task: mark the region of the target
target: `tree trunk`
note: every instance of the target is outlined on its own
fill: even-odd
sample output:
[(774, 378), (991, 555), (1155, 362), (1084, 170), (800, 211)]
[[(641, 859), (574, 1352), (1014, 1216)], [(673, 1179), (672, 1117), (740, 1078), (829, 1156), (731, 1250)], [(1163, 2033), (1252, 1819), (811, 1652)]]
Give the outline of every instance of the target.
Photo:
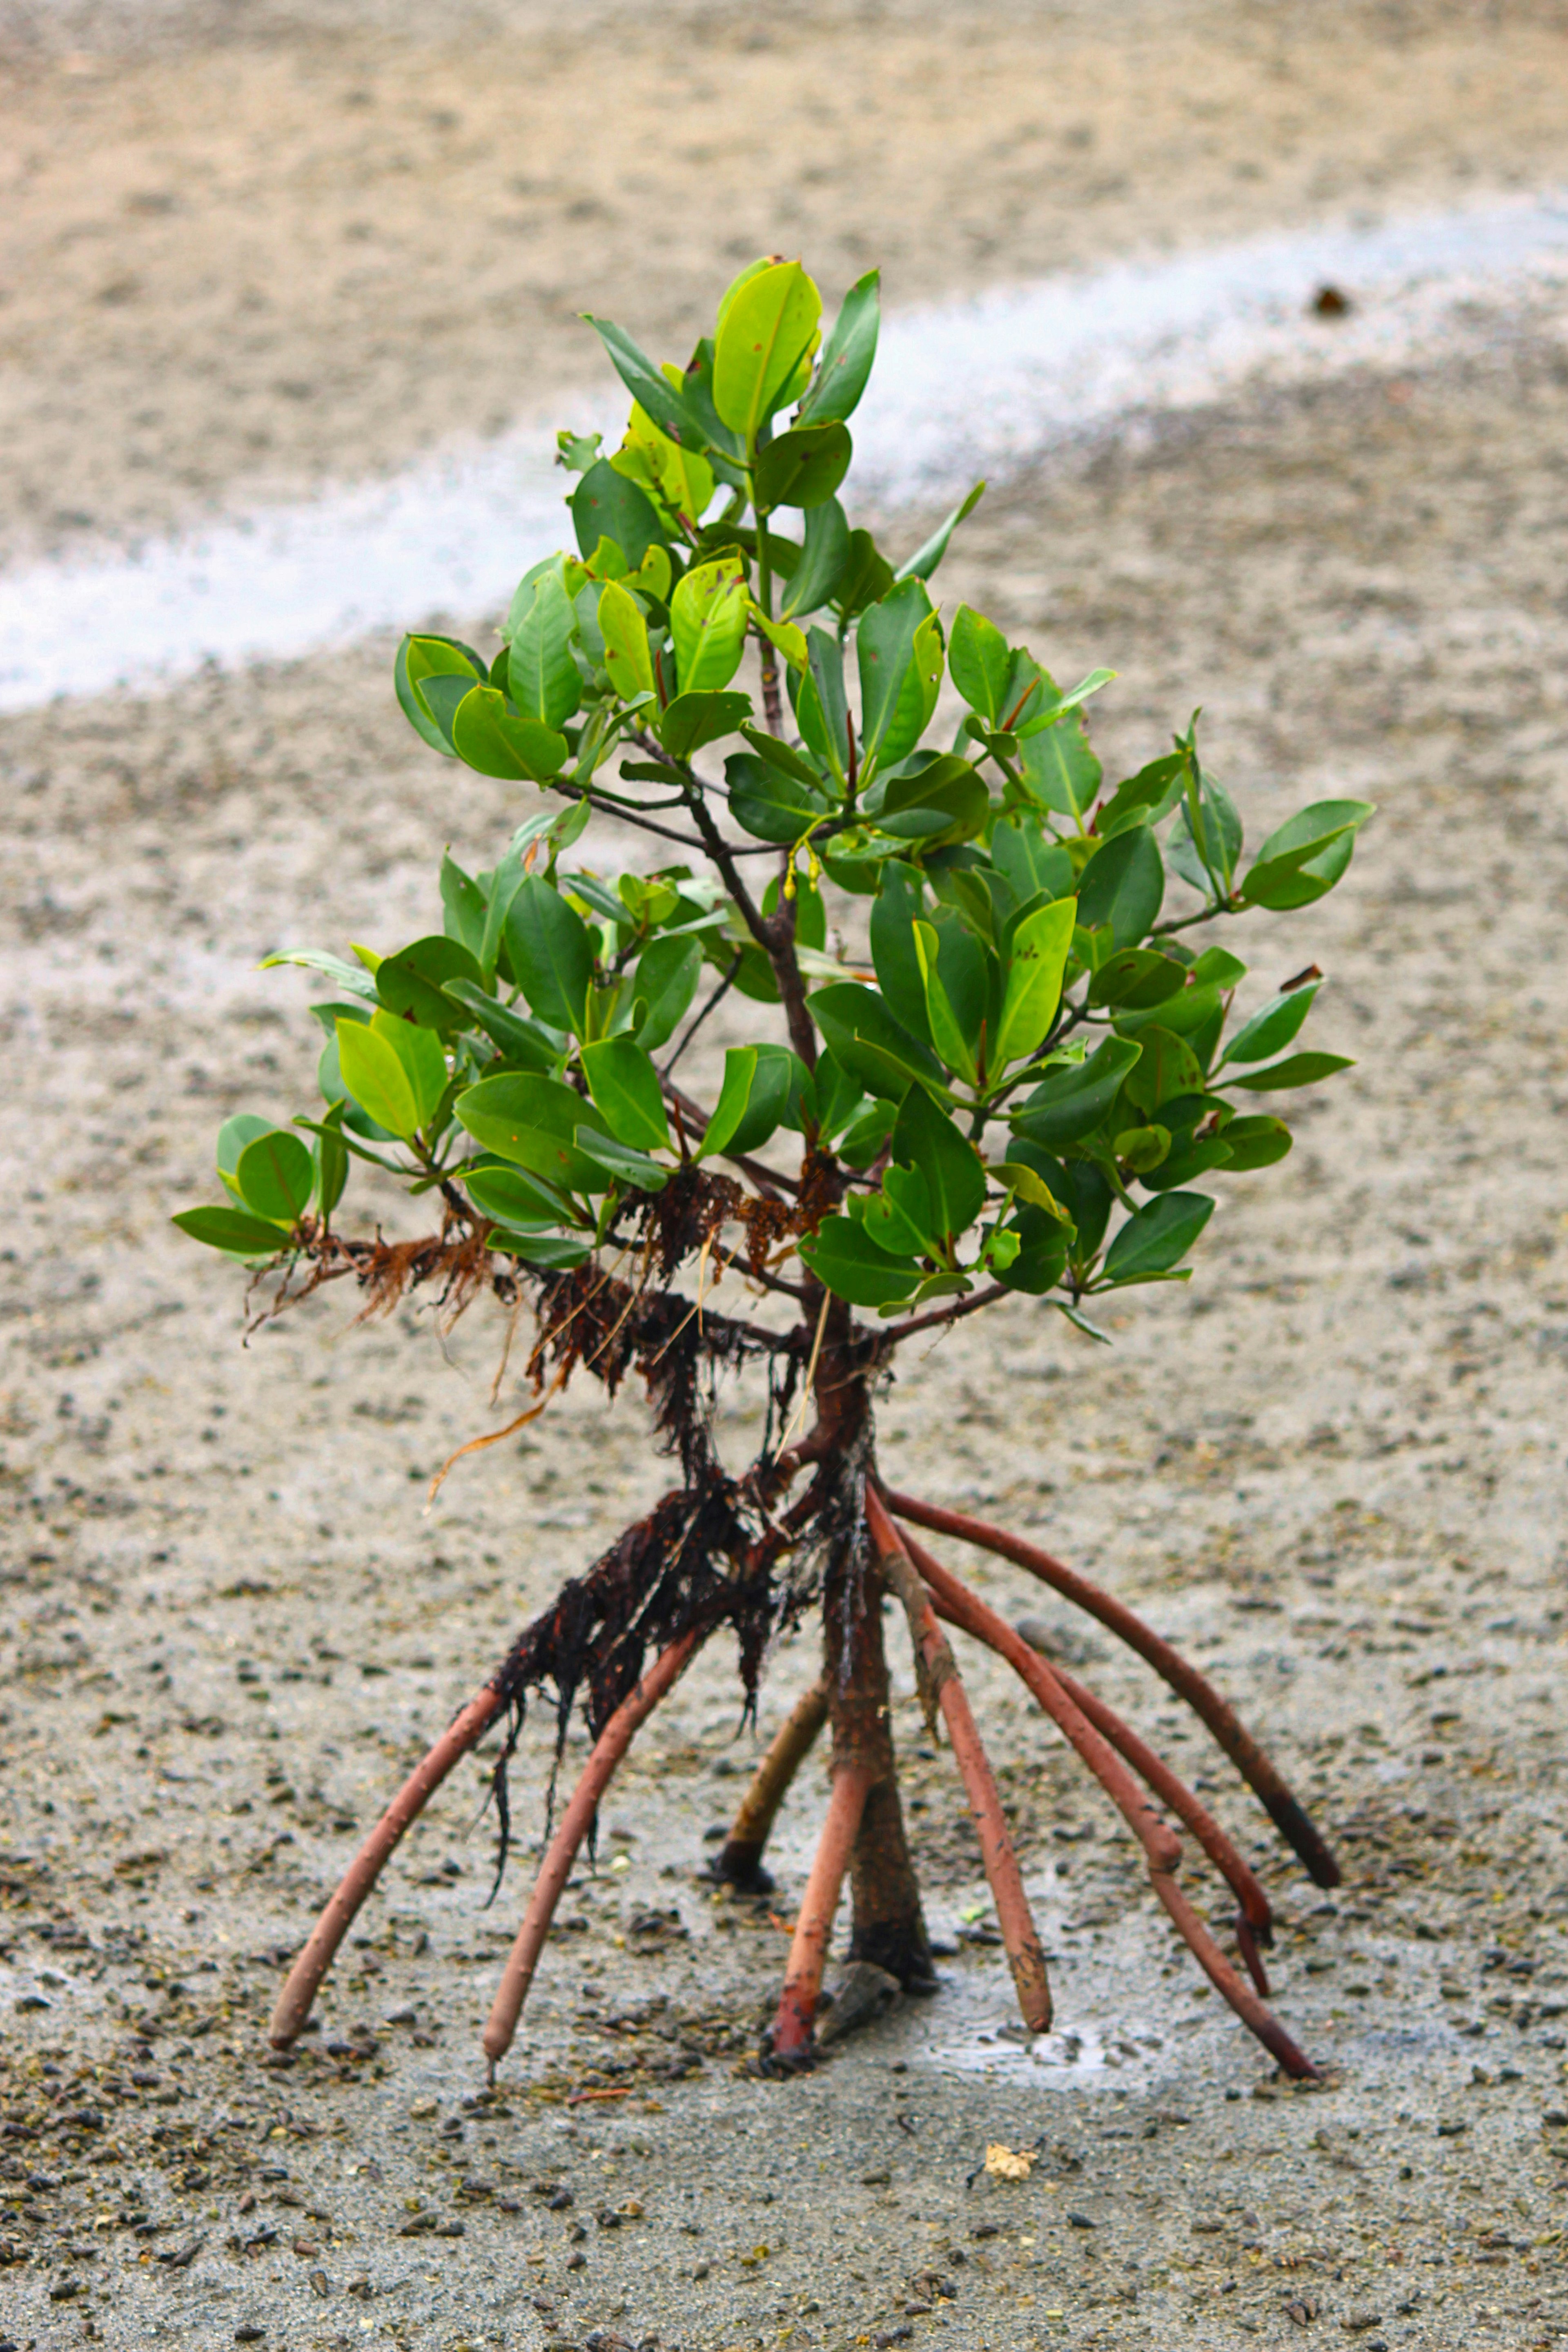
[(850, 1957), (886, 1969), (910, 1991), (933, 1990), (936, 1982), (918, 1884), (907, 1843), (893, 1747), (883, 1628), (881, 1586), (868, 1576), (868, 1555), (851, 1563), (838, 1591), (830, 1599), (827, 1644), (834, 1771), (864, 1770), (870, 1774), (870, 1784), (851, 1857), (850, 1876), (853, 1909)]

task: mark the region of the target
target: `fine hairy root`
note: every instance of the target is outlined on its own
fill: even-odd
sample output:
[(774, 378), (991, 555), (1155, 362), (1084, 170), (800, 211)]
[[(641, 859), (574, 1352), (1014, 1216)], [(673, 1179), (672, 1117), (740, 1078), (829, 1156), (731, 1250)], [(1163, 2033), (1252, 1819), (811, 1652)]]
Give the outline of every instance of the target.
[(935, 1532), (948, 1534), (1015, 1562), (1090, 1614), (1140, 1654), (1192, 1708), (1255, 1793), (1316, 1885), (1327, 1888), (1341, 1883), (1340, 1865), (1276, 1767), (1209, 1682), (1128, 1607), (1048, 1554), (986, 1521), (886, 1489), (887, 1505), (901, 1518)]
[(872, 1784), (872, 1769), (866, 1764), (840, 1763), (833, 1777), (827, 1812), (794, 1930), (780, 2002), (769, 2039), (769, 2063), (783, 2070), (809, 2063), (826, 1957), (843, 1885)]
[(868, 1523), (881, 1573), (904, 1607), (922, 1678), (922, 1696), (941, 1709), (972, 1811), (1024, 2022), (1035, 2033), (1048, 2032), (1053, 2011), (1044, 1953), (1030, 1911), (993, 1774), (950, 1648), (902, 1539), (872, 1485), (867, 1484), (866, 1501)]
[(636, 1732), (670, 1690), (700, 1644), (700, 1634), (693, 1629), (668, 1646), (612, 1715), (596, 1742), (548, 1848), (531, 1893), (519, 1933), (507, 1962), (481, 2041), (492, 2072), (510, 2045), (553, 1915), (580, 1848), (594, 1822), (600, 1801)]
[(1175, 1882), (1182, 1849), (1173, 1833), (1155, 1817), (1109, 1742), (1068, 1695), (1057, 1675), (1018, 1634), (910, 1538), (905, 1537), (909, 1553), (942, 1613), (1004, 1657), (1015, 1669), (1111, 1797), (1144, 1848), (1152, 1885), (1171, 1918), (1218, 1991), (1288, 2074), (1299, 2079), (1313, 2077), (1318, 2072), (1254, 1992), (1232, 1969)]
[(285, 2050), (297, 2039), (310, 2014), (316, 1993), (343, 1937), (401, 1839), (458, 1762), (477, 1745), (505, 1703), (500, 1689), (489, 1684), (479, 1691), (412, 1773), (360, 1849), (296, 1960), (276, 2004), (268, 2032), (272, 2047)]
[(757, 1767), (734, 1817), (729, 1834), (710, 1868), (713, 1880), (743, 1891), (771, 1892), (774, 1882), (761, 1862), (782, 1801), (828, 1720), (829, 1696), (826, 1680), (820, 1678), (801, 1696)]

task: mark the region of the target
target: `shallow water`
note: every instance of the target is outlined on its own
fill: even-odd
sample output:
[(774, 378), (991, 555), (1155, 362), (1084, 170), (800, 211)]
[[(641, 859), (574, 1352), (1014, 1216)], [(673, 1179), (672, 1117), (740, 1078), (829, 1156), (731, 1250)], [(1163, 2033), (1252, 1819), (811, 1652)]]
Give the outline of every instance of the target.
[[(1509, 310), (1568, 286), (1568, 195), (1515, 197), (1390, 222), (1327, 226), (1068, 277), (896, 314), (886, 322), (874, 386), (857, 419), (857, 487), (885, 509), (934, 504), (984, 473), (1004, 477), (1083, 436), (1134, 428), (1142, 416), (1208, 404), (1258, 383), (1301, 383), (1363, 366), (1394, 369), (1494, 339)], [(351, 486), (306, 503), (279, 506), (85, 562), (39, 564), (0, 575), (0, 710), (181, 677), (211, 663), (293, 657), (383, 628), (483, 613), (502, 604), (522, 570), (569, 535), (549, 424), (530, 419), (488, 445), (457, 447), (384, 482)], [(1340, 318), (1315, 315), (1311, 298), (1324, 283), (1342, 289), (1352, 307)], [(608, 404), (573, 421), (616, 430), (616, 411)]]

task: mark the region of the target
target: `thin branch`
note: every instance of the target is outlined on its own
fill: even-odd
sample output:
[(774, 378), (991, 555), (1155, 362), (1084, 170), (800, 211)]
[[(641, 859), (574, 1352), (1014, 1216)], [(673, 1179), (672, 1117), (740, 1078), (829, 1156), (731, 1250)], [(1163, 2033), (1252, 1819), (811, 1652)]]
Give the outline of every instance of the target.
[(1009, 1295), (1005, 1286), (995, 1284), (946, 1308), (932, 1311), (891, 1327), (887, 1335), (889, 1343), (900, 1342), (922, 1331), (946, 1326), (979, 1310)]
[(731, 988), (741, 968), (743, 958), (743, 950), (737, 949), (733, 961), (705, 1004), (693, 1019), (659, 1071), (661, 1081), (668, 1081), (677, 1062), (684, 1053), (694, 1036)]

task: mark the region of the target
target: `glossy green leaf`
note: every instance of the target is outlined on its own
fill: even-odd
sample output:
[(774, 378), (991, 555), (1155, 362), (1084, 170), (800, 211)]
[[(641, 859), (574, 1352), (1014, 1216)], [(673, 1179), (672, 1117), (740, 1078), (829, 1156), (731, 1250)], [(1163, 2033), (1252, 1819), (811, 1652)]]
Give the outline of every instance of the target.
[(279, 950), (262, 959), (258, 968), (264, 970), (283, 966), (292, 966), (321, 971), (347, 993), (375, 1002), (374, 979), (363, 965), (353, 965), (331, 954), (313, 950)]
[(543, 1181), (515, 1166), (487, 1165), (462, 1171), (462, 1182), (478, 1211), (504, 1225), (523, 1229), (576, 1222), (576, 1213), (566, 1197)]
[(584, 1045), (581, 1057), (589, 1089), (613, 1137), (628, 1147), (644, 1151), (669, 1148), (670, 1141), (658, 1075), (645, 1046), (623, 1034)]
[(513, 973), (533, 1012), (552, 1026), (583, 1037), (586, 1033), (586, 1006), (593, 972), (593, 946), (586, 925), (558, 892), (537, 875), (524, 877), (512, 901), (505, 925), (505, 940)]
[(681, 696), (726, 688), (740, 665), (745, 642), (749, 603), (744, 570), (739, 557), (728, 557), (692, 567), (676, 588), (670, 604), (671, 630)]
[(736, 733), (753, 711), (751, 698), (743, 693), (702, 688), (679, 693), (656, 719), (655, 732), (673, 759), (683, 761), (708, 744)]
[(618, 373), (633, 398), (661, 432), (687, 449), (700, 450), (706, 440), (699, 420), (680, 393), (672, 386), (665, 375), (624, 330), (590, 313), (583, 313), (584, 320), (595, 330)]
[[(972, 1021), (955, 1005), (941, 970), (942, 935), (929, 923), (918, 920), (913, 927), (914, 946), (922, 985), (926, 1030), (938, 1058), (970, 1087), (977, 1085), (981, 1024), (986, 994), (982, 985), (976, 1016)], [(981, 950), (955, 926), (947, 927), (954, 945), (965, 944), (975, 956)]]
[(784, 844), (796, 841), (830, 811), (826, 795), (752, 753), (732, 754), (724, 762), (731, 817), (742, 830), (758, 839)]
[(1005, 1230), (1017, 1233), (1020, 1252), (1008, 1266), (996, 1266), (994, 1276), (1005, 1287), (1026, 1296), (1042, 1296), (1056, 1286), (1065, 1270), (1069, 1244), (1068, 1228), (1035, 1206), (1025, 1206), (1018, 1211)]
[(350, 1154), (342, 1137), (343, 1103), (333, 1103), (318, 1129), (314, 1157), (316, 1203), (323, 1220), (328, 1220), (346, 1188)]
[(1184, 790), (1186, 773), (1185, 761), (1180, 753), (1172, 753), (1152, 762), (1119, 785), (1099, 812), (1096, 829), (1100, 838), (1107, 841), (1133, 823), (1158, 824), (1173, 809)]
[(439, 725), (420, 688), (426, 680), (447, 675), (474, 683), (487, 678), (487, 667), (479, 655), (459, 641), (437, 636), (408, 635), (403, 638), (395, 659), (395, 688), (398, 701), (410, 724), (428, 745), (447, 756), (452, 756), (448, 730)]
[(724, 1076), (720, 1095), (700, 1145), (699, 1158), (724, 1153), (746, 1113), (758, 1068), (759, 1052), (755, 1045), (726, 1050)]
[(654, 690), (654, 669), (646, 619), (634, 595), (616, 581), (604, 585), (597, 603), (597, 620), (605, 648), (605, 661), (615, 692), (626, 701)]
[(1157, 921), (1163, 898), (1164, 870), (1159, 845), (1146, 827), (1140, 826), (1120, 835), (1097, 851), (1080, 875), (1078, 903), (1079, 923), (1090, 930), (1108, 925), (1118, 950), (1137, 945)]
[(1215, 1201), (1202, 1194), (1175, 1192), (1159, 1196), (1136, 1213), (1120, 1230), (1107, 1253), (1103, 1271), (1109, 1282), (1121, 1285), (1157, 1278), (1176, 1267), (1198, 1238), (1213, 1213)]
[(1170, 1155), (1172, 1145), (1170, 1129), (1155, 1123), (1124, 1130), (1115, 1136), (1112, 1145), (1113, 1156), (1127, 1176), (1142, 1176), (1158, 1168)]
[(1348, 799), (1312, 803), (1265, 839), (1240, 887), (1244, 901), (1276, 911), (1310, 905), (1331, 888), (1351, 863), (1356, 832), (1375, 812), (1373, 804)]
[(435, 1113), (446, 1087), (447, 1069), (439, 1041), (432, 1032), (417, 1028), (383, 1011), (368, 1024), (340, 1018), (335, 1027), (340, 1069), (350, 1096), (383, 1129), (408, 1141)]
[(780, 602), (780, 619), (804, 620), (836, 598), (849, 559), (850, 532), (844, 509), (837, 499), (831, 498), (806, 510), (801, 555), (786, 584)]
[(1072, 943), (1078, 902), (1070, 898), (1052, 901), (1024, 919), (1013, 935), (1002, 1013), (990, 1062), (991, 1071), (999, 1075), (1009, 1064), (1035, 1053), (1048, 1034), (1060, 1001), (1063, 976)]
[(1129, 1073), (1126, 1083), (1129, 1100), (1150, 1118), (1173, 1097), (1202, 1091), (1203, 1069), (1188, 1043), (1170, 1031), (1155, 1024), (1142, 1031), (1138, 1040), (1142, 1049), (1138, 1066)]
[(522, 1069), (543, 1073), (552, 1069), (561, 1058), (565, 1044), (564, 1034), (501, 1003), (471, 982), (459, 978), (446, 983), (446, 992), (466, 1014), (464, 1025), (482, 1029), (507, 1062)]
[(1243, 840), (1242, 820), (1227, 793), (1206, 774), (1203, 778), (1201, 796), (1201, 845), (1194, 832), (1190, 797), (1184, 804), (1167, 839), (1167, 855), (1171, 866), (1193, 887), (1207, 898), (1228, 896)]
[(859, 404), (874, 362), (879, 329), (879, 271), (873, 269), (856, 281), (846, 294), (832, 330), (821, 352), (815, 376), (801, 403), (798, 414), (801, 424), (817, 424), (846, 420)]
[(670, 934), (655, 940), (645, 950), (637, 966), (633, 982), (633, 1004), (642, 1012), (635, 1030), (638, 1044), (650, 1051), (666, 1043), (685, 1016), (697, 992), (704, 958), (700, 940)]
[(1118, 950), (1094, 973), (1088, 999), (1092, 1005), (1134, 1011), (1152, 1008), (1180, 993), (1187, 982), (1188, 969), (1173, 958), (1152, 950), (1135, 948)]
[(508, 781), (529, 780), (542, 783), (553, 778), (564, 764), (570, 749), (564, 738), (538, 720), (519, 716), (508, 709), (506, 698), (496, 689), (481, 686), (468, 692), (452, 714), (452, 743), (460, 760), (482, 774)]
[(878, 992), (857, 982), (834, 982), (811, 993), (806, 1003), (814, 1022), (840, 1066), (874, 1096), (900, 1101), (912, 1079), (941, 1085), (942, 1074), (932, 1052), (899, 1023)]
[(910, 1090), (899, 1110), (892, 1139), (893, 1159), (900, 1164), (920, 1170), (931, 1202), (931, 1231), (940, 1238), (953, 1245), (979, 1214), (986, 1195), (986, 1171), (976, 1150), (920, 1087)]
[(761, 448), (752, 473), (756, 504), (765, 513), (782, 506), (810, 510), (833, 499), (849, 467), (854, 449), (848, 428), (840, 422), (818, 422), (795, 426)]
[(584, 1189), (606, 1189), (605, 1180), (639, 1191), (657, 1192), (663, 1190), (672, 1171), (635, 1147), (625, 1144), (616, 1138), (580, 1124), (575, 1138), (577, 1151), (596, 1170), (595, 1181)]
[(1293, 1041), (1305, 1021), (1321, 982), (1313, 982), (1278, 995), (1245, 1024), (1229, 1045), (1219, 1066), (1234, 1063), (1245, 1065), (1264, 1061)]
[(447, 937), (462, 944), (476, 960), (480, 954), (487, 917), (487, 898), (484, 890), (447, 855), (443, 855), (439, 885), (444, 912), (444, 928)]
[(732, 1154), (750, 1154), (760, 1149), (781, 1125), (799, 1126), (799, 1102), (806, 1075), (803, 1066), (789, 1049), (768, 1042), (756, 1046), (757, 1062), (743, 1112), (731, 1133), (725, 1149)]
[(650, 546), (666, 544), (668, 536), (654, 504), (644, 490), (616, 469), (607, 460), (601, 459), (586, 471), (570, 502), (579, 550), (584, 557), (593, 555), (602, 536), (621, 549), (630, 571), (636, 572)]
[(913, 1258), (895, 1257), (878, 1246), (859, 1222), (843, 1214), (827, 1217), (814, 1236), (800, 1244), (800, 1258), (828, 1291), (855, 1306), (878, 1307), (908, 1298), (921, 1282), (920, 1267)]
[(1091, 748), (1082, 713), (1074, 712), (1019, 745), (1019, 762), (1027, 784), (1045, 807), (1079, 824), (1086, 820), (1100, 789), (1102, 776), (1101, 764)]
[(1050, 1150), (1059, 1150), (1092, 1132), (1108, 1112), (1140, 1058), (1142, 1048), (1131, 1041), (1110, 1036), (1083, 1063), (1056, 1068), (1027, 1096), (1012, 1118), (1018, 1134)]
[(847, 698), (845, 686), (843, 650), (836, 638), (817, 625), (807, 629), (807, 667), (804, 677), (791, 669), (788, 682), (802, 735), (808, 748), (827, 763), (841, 782), (847, 773), (849, 738)]
[(875, 807), (870, 818), (879, 830), (918, 844), (923, 849), (974, 838), (982, 830), (990, 813), (989, 795), (984, 781), (971, 762), (953, 753), (935, 752), (910, 763), (903, 772), (888, 777), (884, 786), (871, 796)]
[(904, 1028), (926, 1045), (931, 1043), (923, 971), (913, 927), (921, 911), (921, 900), (911, 868), (891, 858), (881, 869), (879, 894), (870, 912), (869, 933), (873, 964), (884, 1000)]
[(898, 585), (862, 615), (856, 637), (861, 698), (861, 772), (869, 772), (892, 725), (906, 678), (915, 662), (915, 635), (932, 610), (922, 582), (912, 579)]
[(575, 611), (559, 575), (548, 571), (535, 582), (532, 597), (511, 635), (508, 668), (508, 686), (510, 698), (523, 715), (556, 730), (579, 709), (584, 682), (571, 648), (576, 627)]
[(833, 602), (846, 622), (889, 594), (896, 583), (893, 569), (876, 545), (871, 534), (863, 529), (851, 530), (846, 563)]
[(458, 1096), (454, 1108), (459, 1123), (482, 1147), (572, 1192), (603, 1192), (610, 1179), (608, 1170), (576, 1148), (579, 1129), (603, 1130), (602, 1114), (570, 1087), (548, 1076), (527, 1075), (504, 1075), (486, 1078)]
[(966, 702), (991, 725), (999, 724), (1011, 667), (1011, 656), (1005, 636), (993, 622), (967, 605), (961, 605), (953, 620), (947, 658), (953, 682)]
[(806, 785), (811, 791), (820, 793), (824, 788), (824, 780), (820, 772), (803, 752), (761, 728), (747, 723), (740, 730), (752, 750), (767, 763), (793, 781)]
[(275, 1123), (256, 1114), (237, 1114), (224, 1121), (219, 1129), (216, 1147), (216, 1165), (226, 1189), (237, 1201), (241, 1198), (237, 1182), (238, 1160), (247, 1145), (258, 1137), (275, 1131)]
[(235, 1171), (237, 1187), (247, 1207), (264, 1219), (291, 1226), (308, 1209), (315, 1183), (315, 1167), (310, 1149), (289, 1129), (272, 1129), (247, 1142), (239, 1155)]
[(1352, 1058), (1321, 1052), (1305, 1052), (1288, 1056), (1285, 1060), (1241, 1076), (1226, 1076), (1226, 1085), (1255, 1092), (1276, 1091), (1311, 1085), (1354, 1065)]
[(711, 394), (719, 417), (751, 447), (762, 425), (771, 417), (812, 348), (822, 311), (819, 291), (797, 260), (766, 265), (741, 281), (726, 299), (714, 344)]
[(458, 941), (443, 935), (431, 935), (383, 960), (376, 969), (375, 982), (379, 1002), (388, 1012), (448, 1037), (468, 1024), (462, 1010), (444, 992), (448, 981), (463, 981), (478, 984), (481, 971), (476, 956)]
[(895, 576), (900, 581), (911, 577), (929, 580), (942, 562), (955, 530), (977, 506), (987, 487), (984, 479), (975, 484), (958, 506), (954, 508), (919, 549), (898, 569)]
[(993, 830), (990, 853), (994, 866), (1003, 874), (1021, 906), (1041, 892), (1052, 899), (1074, 897), (1077, 886), (1075, 867), (1067, 851), (1050, 838), (1039, 820), (1029, 812), (1020, 811), (1011, 819), (997, 823)]
[(881, 1191), (866, 1202), (860, 1220), (868, 1235), (891, 1255), (901, 1257), (936, 1255), (942, 1249), (941, 1238), (932, 1213), (930, 1193), (923, 1174), (915, 1167), (892, 1165), (884, 1171)]
[(192, 1238), (216, 1249), (249, 1259), (272, 1256), (289, 1247), (289, 1235), (285, 1230), (237, 1208), (223, 1206), (201, 1206), (176, 1213), (171, 1221)]
[(586, 1263), (592, 1253), (590, 1244), (551, 1235), (517, 1234), (498, 1227), (489, 1237), (489, 1245), (514, 1256), (521, 1262), (553, 1271), (572, 1270)]

